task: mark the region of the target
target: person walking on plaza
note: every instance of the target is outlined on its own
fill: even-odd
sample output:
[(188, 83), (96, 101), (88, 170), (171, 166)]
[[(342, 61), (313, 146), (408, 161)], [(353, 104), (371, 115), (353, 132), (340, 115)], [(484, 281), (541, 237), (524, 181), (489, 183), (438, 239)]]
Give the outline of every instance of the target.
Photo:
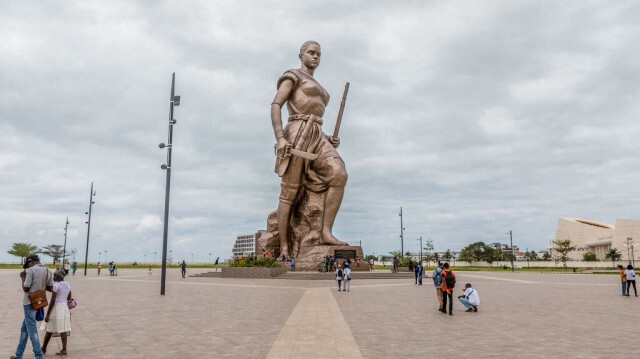
[(420, 263), (419, 262), (416, 266), (417, 270), (418, 270), (417, 277), (417, 283), (418, 285), (422, 285), (422, 281), (424, 268), (422, 264)]
[(219, 262), (219, 258), (218, 256), (215, 262), (215, 267), (217, 273), (218, 270)]
[(77, 270), (77, 262), (73, 262), (72, 269), (72, 275), (76, 275), (75, 274)]
[(18, 345), (16, 349), (15, 356), (11, 356), (11, 359), (22, 359), (28, 339), (31, 342), (35, 358), (40, 359), (44, 358), (39, 339), (36, 323), (36, 310), (32, 309), (29, 293), (33, 293), (41, 290), (52, 291), (53, 287), (53, 277), (48, 268), (41, 264), (37, 255), (34, 254), (27, 257), (23, 266), (25, 270), (20, 273), (22, 288), (24, 292), (23, 303), (24, 318), (22, 322), (20, 337)]
[(46, 325), (45, 330), (46, 332), (42, 348), (43, 353), (46, 353), (46, 349), (51, 338), (52, 334), (61, 336), (62, 348), (56, 355), (67, 355), (67, 336), (71, 334), (70, 313), (67, 302), (72, 299), (71, 286), (64, 280), (65, 274), (64, 270), (59, 269), (54, 272), (53, 280), (56, 282), (53, 286), (51, 299), (45, 319)]
[(618, 265), (619, 272), (622, 286), (622, 295), (625, 296), (627, 295), (626, 290), (626, 276), (624, 267), (622, 265)]
[(414, 274), (414, 280), (415, 280), (414, 284), (418, 284), (418, 280), (419, 270), (420, 272), (419, 264), (416, 264), (413, 270)]
[(372, 258), (371, 257), (369, 263), (370, 271), (374, 271), (374, 259)]
[(338, 291), (341, 291), (342, 289), (341, 284), (344, 279), (344, 272), (342, 269), (340, 264), (338, 264), (335, 272), (336, 274), (336, 279), (338, 286)]
[(187, 266), (185, 261), (183, 260), (181, 264), (180, 265), (181, 270), (182, 278), (185, 278), (186, 272), (186, 268)]
[(455, 285), (456, 281), (455, 274), (450, 270), (449, 263), (444, 263), (442, 290), (443, 304), (441, 312), (445, 314), (447, 313), (446, 306), (447, 308), (447, 301), (449, 305), (448, 313), (449, 311), (449, 315), (452, 315), (453, 299), (453, 292)]
[(633, 285), (634, 293), (635, 291), (635, 296), (638, 297), (638, 295), (636, 287), (635, 277), (635, 273), (631, 264), (629, 264), (624, 272), (624, 273), (626, 277), (627, 284), (625, 285), (627, 286), (626, 291), (626, 296), (629, 296), (631, 285)]
[(344, 286), (343, 290), (349, 292), (350, 288), (351, 274), (351, 268), (347, 266), (348, 267), (345, 267), (343, 272), (344, 274), (343, 280), (344, 284)]
[(458, 297), (461, 303), (467, 308), (466, 312), (477, 312), (477, 308), (480, 303), (478, 292), (474, 289), (470, 283), (465, 283), (464, 295)]
[(101, 268), (102, 266), (100, 262), (98, 262), (97, 267), (97, 273), (99, 277), (101, 270)]
[(323, 273), (326, 273), (327, 271), (327, 265), (328, 265), (327, 261), (327, 257), (325, 257), (327, 256), (323, 257), (322, 263)]
[(293, 257), (291, 257), (290, 265), (291, 271), (295, 271), (295, 258)]
[(442, 264), (438, 262), (437, 266), (432, 275), (433, 280), (435, 289), (436, 289), (436, 293), (439, 304), (439, 311), (443, 311), (443, 294), (442, 290), (443, 274)]
[(151, 276), (152, 274), (152, 269), (151, 265), (149, 265), (148, 270), (148, 275)]
[(395, 256), (394, 255), (392, 271), (394, 273), (398, 273), (399, 267), (399, 259)]

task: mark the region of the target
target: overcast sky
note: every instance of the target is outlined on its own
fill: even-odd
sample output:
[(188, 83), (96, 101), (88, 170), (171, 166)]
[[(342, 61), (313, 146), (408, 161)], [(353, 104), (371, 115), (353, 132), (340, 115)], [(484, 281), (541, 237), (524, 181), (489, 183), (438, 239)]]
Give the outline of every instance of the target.
[(168, 243), (175, 260), (200, 261), (230, 257), (235, 236), (266, 228), (266, 216), (277, 207), (280, 181), (274, 172), (273, 135), (269, 114), (278, 78), (285, 70), (299, 67), (298, 52), (303, 41), (314, 39), (322, 45), (322, 61), (314, 76), (333, 96), (325, 114), (324, 132), (332, 133), (345, 81), (351, 84), (341, 129), (339, 150), (347, 166), (349, 181), (334, 231), (342, 241), (361, 243), (366, 254), (381, 254), (400, 249), (400, 206), (404, 211), (405, 250), (419, 251), (418, 238), (433, 239), (436, 250), (457, 250), (474, 241), (508, 243), (510, 230), (521, 249), (543, 249), (554, 238), (558, 217), (567, 215), (615, 225), (616, 218), (640, 219), (640, 90), (637, 45), (640, 41), (640, 3), (633, 1), (577, 1), (556, 2), (524, 1), (75, 1), (6, 1), (0, 13), (0, 131), (1, 137), (0, 262), (20, 260), (6, 253), (16, 241), (38, 245), (63, 244), (65, 218), (69, 216), (68, 249), (78, 249), (77, 261), (84, 261), (90, 186), (93, 181), (96, 195), (92, 213), (89, 261), (103, 260), (140, 261), (161, 260), (163, 226), (166, 150), (160, 150), (157, 143), (166, 142), (171, 74), (176, 72), (176, 93), (183, 98), (176, 108)]

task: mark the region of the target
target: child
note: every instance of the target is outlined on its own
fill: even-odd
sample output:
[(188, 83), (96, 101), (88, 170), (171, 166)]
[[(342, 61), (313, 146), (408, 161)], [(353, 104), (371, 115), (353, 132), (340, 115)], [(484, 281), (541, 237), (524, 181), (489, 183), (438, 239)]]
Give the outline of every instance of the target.
[(150, 265), (148, 268), (148, 275), (152, 275), (152, 268)]
[(344, 273), (342, 269), (340, 264), (338, 264), (336, 271), (336, 278), (338, 286), (338, 290), (341, 291), (341, 284), (344, 278)]
[(344, 291), (349, 291), (350, 287), (351, 274), (351, 270), (350, 267), (345, 267), (344, 272), (343, 270), (344, 276)]

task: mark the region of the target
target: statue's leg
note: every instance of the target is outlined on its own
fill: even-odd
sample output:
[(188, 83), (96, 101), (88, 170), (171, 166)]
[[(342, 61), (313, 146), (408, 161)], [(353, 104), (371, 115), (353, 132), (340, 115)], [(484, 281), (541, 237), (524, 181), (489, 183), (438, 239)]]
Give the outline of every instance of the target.
[(283, 254), (287, 257), (290, 257), (288, 245), (289, 241), (289, 223), (291, 212), (291, 204), (280, 201), (278, 206), (277, 213), (277, 217), (278, 229), (280, 241), (280, 258)]
[(327, 174), (327, 183), (329, 187), (326, 193), (324, 211), (322, 231), (322, 244), (329, 245), (346, 245), (346, 243), (338, 240), (332, 233), (334, 222), (341, 205), (348, 176), (346, 170), (344, 163), (340, 157), (334, 157), (325, 163), (325, 170)]
[(326, 194), (324, 212), (322, 234), (322, 244), (329, 245), (345, 245), (346, 243), (338, 240), (333, 234), (332, 231), (333, 225), (338, 212), (341, 205), (344, 194), (344, 187), (329, 187)]
[(291, 252), (290, 244), (291, 242), (289, 237), (290, 231), (290, 221), (292, 208), (301, 186), (303, 162), (295, 156), (290, 162), (287, 170), (282, 177), (281, 190), (277, 214), (278, 229), (280, 240), (280, 258), (283, 254), (289, 258), (295, 254)]

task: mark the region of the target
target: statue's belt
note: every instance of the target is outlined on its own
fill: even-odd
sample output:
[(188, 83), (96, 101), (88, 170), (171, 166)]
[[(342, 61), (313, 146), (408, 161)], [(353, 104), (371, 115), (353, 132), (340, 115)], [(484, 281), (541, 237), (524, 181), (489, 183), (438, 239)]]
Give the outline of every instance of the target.
[(302, 114), (294, 114), (296, 115), (291, 115), (288, 119), (289, 122), (298, 120), (315, 122), (321, 125), (323, 124), (323, 120), (322, 118), (315, 115), (309, 114), (308, 115)]
[(318, 155), (310, 152), (305, 152), (300, 149), (301, 145), (306, 142), (312, 123), (316, 123), (321, 126), (324, 123), (322, 118), (311, 114), (307, 115), (301, 114), (297, 114), (289, 117), (288, 121), (304, 121), (307, 123), (300, 127), (293, 146), (289, 145), (279, 151), (276, 149), (276, 156), (282, 159), (288, 158), (292, 155), (309, 160), (313, 160), (317, 159)]

